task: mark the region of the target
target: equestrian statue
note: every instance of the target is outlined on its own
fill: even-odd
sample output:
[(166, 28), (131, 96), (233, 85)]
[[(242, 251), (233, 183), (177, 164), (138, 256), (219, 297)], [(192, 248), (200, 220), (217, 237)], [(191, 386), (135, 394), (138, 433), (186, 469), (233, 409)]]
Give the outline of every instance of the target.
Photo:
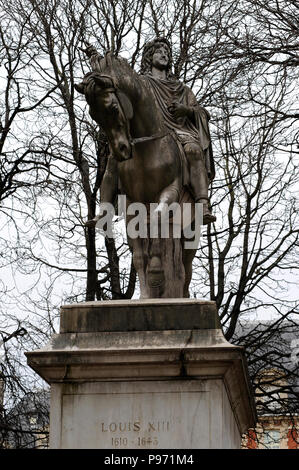
[[(172, 74), (172, 54), (170, 44), (166, 38), (157, 38), (144, 45), (140, 74), (136, 73), (125, 59), (109, 52), (103, 57), (98, 54), (94, 47), (90, 46), (85, 51), (89, 57), (92, 71), (86, 74), (82, 82), (76, 86), (77, 91), (84, 94), (89, 107), (90, 115), (104, 131), (108, 140), (110, 153), (101, 187), (100, 202), (114, 204), (117, 194), (125, 194), (127, 207), (134, 203), (143, 203), (147, 209), (146, 224), (151, 224), (150, 204), (155, 203), (155, 213), (160, 223), (167, 208), (176, 203), (175, 207), (183, 207), (187, 203), (192, 206), (192, 215), (190, 221), (190, 228), (194, 227), (194, 216), (197, 205), (201, 207), (202, 221), (204, 225), (215, 222), (216, 218), (211, 212), (208, 193), (209, 185), (215, 174), (209, 127), (209, 114), (198, 102), (192, 91)], [(127, 226), (134, 216), (126, 214), (126, 221), (128, 243), (132, 253), (134, 265), (139, 277), (141, 298), (174, 298), (189, 297), (189, 286), (192, 275), (192, 263), (197, 247), (186, 248), (186, 230), (182, 222), (180, 237), (174, 236), (174, 227), (170, 229), (168, 238), (162, 236), (159, 228), (157, 237), (152, 237), (149, 229), (147, 237), (131, 237)], [(90, 226), (96, 225), (99, 215), (94, 219), (86, 223)], [(176, 218), (173, 214), (170, 223)]]

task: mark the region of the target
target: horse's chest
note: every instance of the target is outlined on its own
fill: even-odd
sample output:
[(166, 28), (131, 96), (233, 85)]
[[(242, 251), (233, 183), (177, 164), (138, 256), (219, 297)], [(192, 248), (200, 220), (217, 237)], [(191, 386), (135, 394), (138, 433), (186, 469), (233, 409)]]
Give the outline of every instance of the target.
[(158, 200), (159, 195), (163, 189), (171, 183), (175, 175), (175, 172), (170, 160), (164, 153), (162, 147), (153, 154), (149, 155), (146, 151), (136, 153), (135, 151), (133, 158), (119, 164), (119, 172), (122, 188), (131, 200), (136, 201), (154, 202)]

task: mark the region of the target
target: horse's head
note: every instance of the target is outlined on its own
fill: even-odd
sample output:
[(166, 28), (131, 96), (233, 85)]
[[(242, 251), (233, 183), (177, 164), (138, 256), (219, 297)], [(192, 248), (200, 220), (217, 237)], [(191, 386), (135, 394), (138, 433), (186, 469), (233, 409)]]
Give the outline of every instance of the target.
[(104, 130), (107, 136), (113, 156), (119, 161), (123, 161), (132, 157), (132, 150), (129, 126), (129, 122), (133, 115), (133, 109), (130, 101), (125, 94), (118, 90), (114, 85), (114, 81), (111, 77), (102, 75), (95, 72), (90, 72), (80, 84), (75, 86), (76, 90), (81, 93), (85, 94), (86, 99), (90, 107), (90, 115)]

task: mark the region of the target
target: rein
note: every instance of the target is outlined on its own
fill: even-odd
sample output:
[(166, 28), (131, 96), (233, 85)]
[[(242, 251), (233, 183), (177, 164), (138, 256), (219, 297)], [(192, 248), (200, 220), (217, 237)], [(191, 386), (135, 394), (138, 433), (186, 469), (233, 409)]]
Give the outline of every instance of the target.
[(154, 134), (150, 136), (148, 136), (137, 138), (131, 139), (130, 142), (133, 146), (137, 144), (153, 140), (161, 139), (169, 134), (169, 132), (159, 132), (161, 133)]

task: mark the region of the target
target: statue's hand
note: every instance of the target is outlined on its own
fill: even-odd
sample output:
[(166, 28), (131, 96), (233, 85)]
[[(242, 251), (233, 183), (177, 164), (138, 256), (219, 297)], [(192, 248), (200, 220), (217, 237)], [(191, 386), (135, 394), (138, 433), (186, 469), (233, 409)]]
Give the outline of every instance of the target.
[(173, 116), (177, 119), (178, 118), (189, 116), (190, 113), (190, 109), (186, 106), (178, 102), (172, 102), (168, 109)]

